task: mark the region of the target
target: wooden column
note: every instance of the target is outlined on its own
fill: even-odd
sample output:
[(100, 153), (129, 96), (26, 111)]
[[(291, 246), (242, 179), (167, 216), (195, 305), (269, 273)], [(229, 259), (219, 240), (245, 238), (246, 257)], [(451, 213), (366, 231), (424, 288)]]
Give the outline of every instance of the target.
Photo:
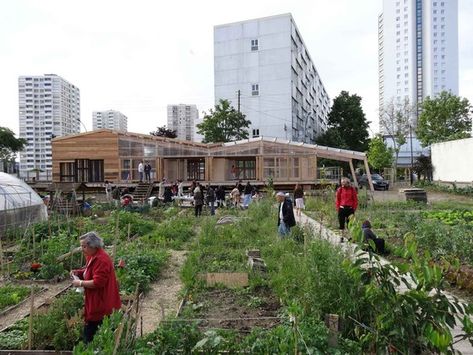
[(208, 156), (206, 157), (205, 158), (205, 180), (209, 182), (211, 182), (213, 178), (213, 157)]
[(358, 182), (356, 177), (352, 159), (350, 159), (349, 162), (350, 169), (354, 182), (355, 187), (358, 187)]
[(317, 155), (315, 155), (314, 160), (314, 172), (315, 180), (316, 182), (318, 178), (318, 174), (317, 159)]
[(367, 159), (365, 156), (364, 160), (364, 164), (368, 181), (370, 188), (371, 191), (374, 191), (374, 187), (372, 181), (371, 175)]

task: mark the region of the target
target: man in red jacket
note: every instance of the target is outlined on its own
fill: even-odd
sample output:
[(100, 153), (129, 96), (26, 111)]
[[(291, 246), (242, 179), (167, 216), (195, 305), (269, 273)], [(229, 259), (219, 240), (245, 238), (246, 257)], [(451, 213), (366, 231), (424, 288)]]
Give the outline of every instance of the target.
[(355, 188), (351, 186), (349, 179), (345, 177), (341, 179), (341, 186), (337, 189), (336, 194), (336, 207), (338, 214), (339, 224), (339, 228), (342, 232), (342, 236), (340, 242), (344, 242), (343, 232), (344, 234), (345, 224), (349, 225), (348, 224), (350, 215), (354, 214), (357, 208), (358, 204), (357, 192)]
[(80, 237), (80, 242), (82, 250), (86, 258), (86, 265), (84, 268), (72, 271), (71, 274), (76, 276), (71, 285), (77, 287), (83, 287), (85, 291), (85, 295), (84, 318), (85, 322), (84, 331), (84, 342), (87, 343), (91, 342), (104, 317), (121, 308), (121, 302), (119, 294), (119, 289), (112, 261), (108, 254), (103, 249), (103, 240), (94, 232), (90, 232)]

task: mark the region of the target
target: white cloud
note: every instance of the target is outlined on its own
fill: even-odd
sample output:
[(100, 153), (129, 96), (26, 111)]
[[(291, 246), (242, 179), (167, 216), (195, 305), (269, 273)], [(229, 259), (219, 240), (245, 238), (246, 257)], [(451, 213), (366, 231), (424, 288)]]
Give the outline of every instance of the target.
[[(115, 0), (85, 0), (74, 2), (59, 0), (17, 0), (0, 3), (0, 96), (2, 100), (2, 112), (0, 124), (18, 131), (17, 79), (18, 75), (53, 73), (60, 75), (81, 88), (81, 119), (90, 129), (92, 111), (113, 108), (121, 111), (129, 117), (129, 130), (145, 133), (166, 122), (166, 104), (185, 103), (197, 104), (199, 111), (208, 110), (213, 104), (213, 25), (288, 12), (292, 13), (329, 94), (333, 99), (342, 89), (360, 95), (367, 118), (373, 122), (372, 127), (377, 130), (378, 79), (377, 74), (377, 22), (382, 2), (378, 0), (355, 1), (351, 0), (263, 1), (242, 0), (236, 3), (228, 1), (215, 2), (210, 0), (162, 2), (150, 0), (129, 1)], [(473, 44), (468, 39), (473, 30), (470, 19), (473, 13), (473, 4), (460, 3), (460, 93), (473, 100), (473, 81), (470, 76), (473, 69)]]

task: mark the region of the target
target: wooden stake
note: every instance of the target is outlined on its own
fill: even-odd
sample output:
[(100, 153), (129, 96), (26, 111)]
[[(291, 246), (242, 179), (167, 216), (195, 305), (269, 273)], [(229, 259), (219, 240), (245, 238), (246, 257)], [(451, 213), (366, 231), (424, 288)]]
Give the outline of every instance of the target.
[(35, 237), (34, 226), (32, 229), (32, 237), (33, 253), (33, 259), (37, 258), (36, 257), (36, 246)]
[(28, 339), (28, 350), (31, 350), (32, 348), (32, 331), (33, 325), (34, 305), (34, 288), (35, 287), (31, 286), (30, 303), (30, 311), (29, 320)]
[(126, 314), (124, 314), (119, 326), (117, 330), (117, 333), (115, 339), (115, 344), (114, 349), (112, 354), (115, 355), (116, 355), (120, 345), (121, 338), (123, 331), (124, 327), (124, 323), (126, 322), (125, 316), (126, 318)]
[(328, 342), (329, 346), (333, 347), (337, 347), (338, 345), (339, 320), (339, 316), (336, 314), (327, 314), (325, 317), (325, 323), (329, 330), (329, 335)]
[(131, 225), (132, 224), (128, 223), (127, 239), (127, 240), (131, 240), (130, 239)]
[[(4, 257), (3, 248), (1, 240), (1, 237), (0, 240), (0, 265), (2, 273), (4, 272), (4, 266), (3, 268), (4, 262)], [(7, 261), (8, 263), (8, 260)]]

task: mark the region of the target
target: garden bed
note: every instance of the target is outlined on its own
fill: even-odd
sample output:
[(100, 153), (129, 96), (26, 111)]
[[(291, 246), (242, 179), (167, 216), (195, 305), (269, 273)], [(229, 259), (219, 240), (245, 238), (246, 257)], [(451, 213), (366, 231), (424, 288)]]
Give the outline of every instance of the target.
[(250, 333), (253, 328), (269, 329), (274, 327), (280, 323), (279, 313), (281, 306), (279, 301), (271, 291), (264, 286), (253, 291), (243, 289), (237, 290), (232, 290), (225, 288), (207, 288), (193, 295), (189, 295), (181, 312), (184, 319), (189, 317), (199, 319), (199, 329), (217, 328), (222, 329), (230, 329), (240, 333)]

